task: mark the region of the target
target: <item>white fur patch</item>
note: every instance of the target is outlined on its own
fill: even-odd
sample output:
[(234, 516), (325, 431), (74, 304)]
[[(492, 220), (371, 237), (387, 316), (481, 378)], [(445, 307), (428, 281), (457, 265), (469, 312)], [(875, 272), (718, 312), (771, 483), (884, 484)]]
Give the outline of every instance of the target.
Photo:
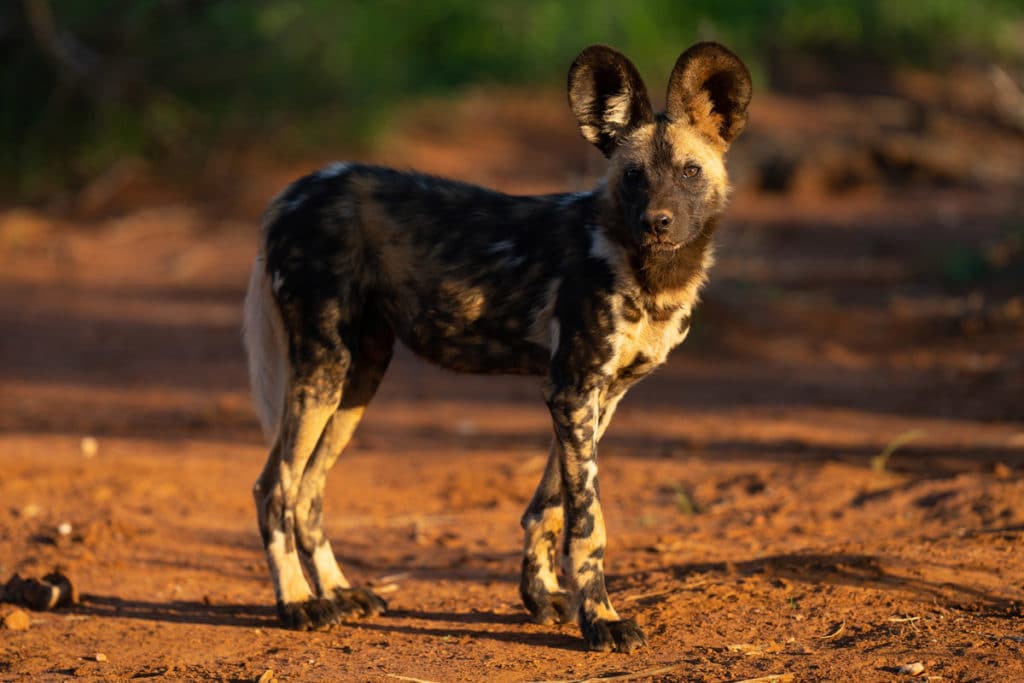
[(591, 192), (577, 192), (575, 193), (568, 194), (558, 199), (558, 206), (564, 208), (569, 206), (584, 198), (594, 194)]
[[(691, 327), (689, 323), (685, 330), (680, 331), (674, 345), (680, 345), (688, 337)], [(690, 312), (688, 306), (682, 314), (675, 316), (672, 321), (678, 331), (680, 327), (683, 317), (689, 316)]]
[(294, 548), (289, 552), (284, 532), (279, 529), (272, 530), (270, 541), (267, 546), (269, 567), (274, 580), (277, 599), (285, 603), (304, 602), (312, 597), (311, 591), (303, 573), (297, 553)]
[(598, 143), (601, 138), (601, 131), (598, 127), (586, 124), (580, 126), (581, 132), (586, 140), (594, 144)]
[(605, 109), (604, 118), (607, 123), (619, 126), (624, 126), (628, 124), (631, 116), (631, 99), (629, 91), (625, 91), (608, 97), (605, 102)]
[(595, 439), (599, 442), (602, 437), (609, 426), (616, 409), (624, 393), (621, 393), (617, 396), (608, 398), (605, 404), (603, 417), (599, 422), (597, 433), (595, 435)]
[(617, 267), (623, 258), (622, 249), (611, 242), (597, 226), (590, 227), (591, 237), (590, 256), (605, 261), (612, 267), (613, 271), (617, 271)]
[(544, 299), (537, 308), (531, 323), (529, 339), (539, 345), (548, 347), (553, 355), (557, 347), (557, 337), (553, 342), (551, 323), (554, 319), (553, 314), (562, 280), (558, 278), (554, 278), (548, 283)]
[(276, 437), (280, 421), (287, 371), (287, 363), (285, 333), (279, 313), (272, 297), (270, 283), (264, 271), (264, 261), (261, 256), (254, 262), (244, 305), (243, 339), (247, 355), (251, 392), (267, 444), (272, 443)]
[(331, 591), (337, 588), (349, 588), (350, 584), (342, 572), (337, 562), (330, 544), (326, 542), (320, 545), (314, 550), (312, 558), (316, 574), (316, 581), (324, 597), (328, 597)]
[(489, 252), (493, 254), (512, 253), (515, 248), (514, 242), (510, 240), (501, 240), (491, 245), (488, 249)]
[(504, 257), (499, 263), (503, 268), (511, 270), (520, 266), (526, 261), (525, 256), (521, 255), (516, 255), (516, 244), (511, 240), (501, 240), (493, 244), (488, 248), (488, 252), (495, 255), (503, 255)]
[(279, 293), (284, 283), (284, 279), (283, 275), (279, 272), (274, 272), (271, 279), (271, 288), (275, 295)]
[(338, 176), (344, 173), (352, 167), (351, 162), (334, 162), (320, 170), (317, 174), (318, 178), (326, 179)]
[(574, 107), (583, 111), (589, 111), (592, 107), (594, 102), (595, 96), (594, 88), (592, 84), (587, 84), (585, 93), (582, 88), (577, 93), (577, 98), (574, 104)]

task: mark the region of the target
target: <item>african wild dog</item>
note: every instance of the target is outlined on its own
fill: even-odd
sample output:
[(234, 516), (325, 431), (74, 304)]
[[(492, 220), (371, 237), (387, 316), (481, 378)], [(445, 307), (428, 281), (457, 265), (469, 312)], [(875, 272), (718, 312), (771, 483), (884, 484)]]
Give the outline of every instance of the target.
[[(386, 603), (367, 589), (352, 587), (341, 572), (322, 527), (322, 499), (326, 474), (347, 444), (388, 365), (396, 337), (424, 359), (459, 372), (530, 374), (544, 377), (544, 395), (553, 420), (554, 437), (544, 475), (522, 519), (526, 539), (520, 590), (525, 605), (539, 623), (577, 620), (590, 649), (630, 651), (646, 642), (634, 620), (621, 618), (609, 603), (603, 572), (605, 529), (598, 497), (596, 446), (628, 386), (652, 371), (687, 334), (691, 312), (712, 259), (712, 237), (725, 206), (728, 187), (723, 155), (744, 126), (752, 82), (741, 60), (721, 45), (701, 42), (680, 55), (669, 80), (666, 112), (655, 114), (634, 64), (610, 47), (590, 46), (573, 62), (568, 76), (569, 103), (583, 135), (611, 160), (606, 177), (592, 192), (519, 197), (445, 179), (359, 164), (335, 164), (295, 182), (273, 201), (267, 213), (245, 304), (245, 336), (254, 397), (272, 450), (253, 491), (281, 620), (290, 628), (311, 629), (383, 611)], [(562, 590), (556, 577), (555, 548), (565, 522), (562, 567), (572, 590)], [(304, 565), (315, 585), (315, 594), (304, 577)]]

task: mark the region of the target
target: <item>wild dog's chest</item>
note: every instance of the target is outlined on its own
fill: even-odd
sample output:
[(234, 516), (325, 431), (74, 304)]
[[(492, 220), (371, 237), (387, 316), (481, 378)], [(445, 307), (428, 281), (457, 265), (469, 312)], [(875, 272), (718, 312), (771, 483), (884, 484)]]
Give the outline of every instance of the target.
[(660, 307), (645, 307), (629, 297), (617, 297), (611, 302), (616, 325), (612, 340), (613, 356), (606, 365), (605, 372), (615, 383), (627, 385), (643, 377), (665, 361), (669, 352), (683, 341), (689, 332), (691, 308), (689, 303)]

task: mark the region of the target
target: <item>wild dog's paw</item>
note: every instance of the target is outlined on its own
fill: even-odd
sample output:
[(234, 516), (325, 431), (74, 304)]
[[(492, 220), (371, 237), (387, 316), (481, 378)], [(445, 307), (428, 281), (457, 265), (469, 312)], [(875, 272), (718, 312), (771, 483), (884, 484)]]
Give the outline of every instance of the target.
[(561, 591), (550, 593), (545, 590), (527, 592), (523, 591), (522, 596), (524, 604), (531, 614), (532, 619), (535, 623), (547, 625), (568, 623), (574, 619), (573, 600), (571, 594)]
[(364, 588), (336, 588), (334, 592), (333, 603), (342, 619), (346, 619), (380, 615), (387, 609), (387, 603), (380, 597), (368, 589)]
[(322, 630), (340, 622), (342, 617), (334, 601), (315, 598), (299, 603), (278, 603), (277, 607), (279, 618), (286, 628), (303, 631)]
[(581, 631), (589, 650), (593, 651), (630, 653), (640, 647), (647, 645), (647, 639), (634, 620), (630, 619), (611, 621), (595, 618), (590, 619), (582, 618), (581, 623)]

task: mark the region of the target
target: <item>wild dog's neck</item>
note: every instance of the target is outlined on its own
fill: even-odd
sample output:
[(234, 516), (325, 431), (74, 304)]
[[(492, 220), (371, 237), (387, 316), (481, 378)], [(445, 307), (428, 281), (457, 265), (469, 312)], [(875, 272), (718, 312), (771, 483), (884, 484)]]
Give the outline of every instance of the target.
[(653, 295), (665, 295), (677, 291), (691, 291), (687, 298), (692, 298), (705, 281), (707, 272), (713, 262), (713, 236), (718, 224), (718, 217), (707, 219), (698, 237), (669, 254), (646, 254), (636, 249), (629, 250), (631, 264), (638, 281), (643, 288)]

